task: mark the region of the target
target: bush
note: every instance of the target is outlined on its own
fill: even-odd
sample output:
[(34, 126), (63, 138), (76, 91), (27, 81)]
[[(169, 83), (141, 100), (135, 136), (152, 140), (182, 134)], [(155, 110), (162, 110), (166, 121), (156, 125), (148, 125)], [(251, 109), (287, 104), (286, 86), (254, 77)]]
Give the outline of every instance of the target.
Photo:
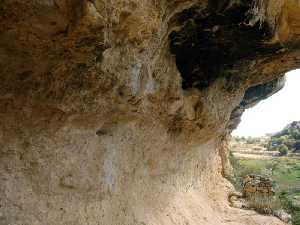
[(282, 143), (280, 139), (276, 137), (272, 137), (268, 144), (267, 145), (267, 150), (270, 151), (274, 151), (278, 150), (278, 148)]
[(300, 139), (300, 134), (299, 130), (295, 130), (291, 132), (291, 136), (295, 139), (297, 140)]
[(279, 196), (280, 201), (282, 206), (288, 213), (292, 215), (292, 224), (295, 225), (300, 225), (300, 207), (298, 206), (293, 205), (293, 203), (288, 194), (289, 193), (283, 192), (281, 192)]
[(246, 139), (246, 143), (249, 144), (251, 144), (260, 143), (260, 139), (259, 138), (249, 137)]
[(253, 144), (254, 142), (254, 140), (250, 138), (249, 137), (246, 141), (246, 144)]
[(282, 144), (278, 147), (278, 150), (280, 154), (280, 156), (284, 156), (287, 155), (288, 151), (288, 147), (286, 145)]
[(300, 141), (297, 141), (294, 145), (295, 151), (299, 151), (300, 149)]

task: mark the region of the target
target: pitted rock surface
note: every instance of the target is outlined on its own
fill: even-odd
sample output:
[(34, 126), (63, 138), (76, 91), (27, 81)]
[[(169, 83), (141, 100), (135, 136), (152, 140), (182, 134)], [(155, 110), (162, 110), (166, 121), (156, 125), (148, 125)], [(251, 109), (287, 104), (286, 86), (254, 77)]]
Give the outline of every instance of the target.
[(232, 225), (283, 224), (277, 218), (263, 216), (253, 212), (230, 208), (227, 197), (234, 187), (225, 179), (230, 170), (226, 140), (230, 133), (238, 124), (243, 111), (282, 88), (285, 72), (299, 67), (300, 57), (300, 4), (298, 0), (93, 0), (0, 0), (0, 217), (0, 224), (25, 225), (193, 225), (228, 224)]

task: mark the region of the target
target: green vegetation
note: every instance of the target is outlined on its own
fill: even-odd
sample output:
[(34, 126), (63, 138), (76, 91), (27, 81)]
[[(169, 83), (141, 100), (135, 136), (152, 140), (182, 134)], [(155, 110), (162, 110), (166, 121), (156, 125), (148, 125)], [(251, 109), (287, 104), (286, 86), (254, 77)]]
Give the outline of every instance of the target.
[(235, 141), (239, 142), (243, 142), (247, 144), (260, 144), (262, 142), (261, 138), (257, 137), (259, 138), (251, 137), (233, 137)]
[(292, 154), (299, 153), (300, 155), (300, 121), (298, 122), (295, 121), (288, 125), (281, 131), (268, 137), (255, 137), (257, 138), (249, 137), (233, 137), (233, 141), (238, 145), (242, 145), (255, 146), (262, 147), (269, 151), (277, 151), (279, 155), (277, 156), (284, 156)]
[(237, 143), (239, 144), (254, 145), (264, 147), (268, 146), (267, 145), (267, 141), (270, 139), (266, 137), (245, 137), (241, 136), (243, 137), (232, 137), (232, 140)]
[(285, 210), (292, 215), (292, 219), (293, 225), (300, 225), (300, 160), (285, 157), (283, 158), (277, 158), (269, 160), (247, 159), (236, 159), (231, 153), (230, 158), (234, 171), (234, 175), (233, 182), (238, 190), (241, 190), (241, 184), (242, 178), (246, 175), (251, 174), (255, 174), (264, 176), (269, 177), (274, 181), (275, 189), (277, 194), (277, 198), (280, 203)]
[[(293, 122), (285, 127), (282, 131), (267, 137), (256, 138), (246, 137), (233, 137), (231, 146), (232, 150), (237, 152), (241, 155), (244, 150), (247, 157), (240, 159), (236, 159), (231, 153), (230, 160), (234, 170), (234, 174), (232, 181), (238, 190), (242, 190), (241, 186), (243, 177), (250, 174), (262, 175), (264, 177), (268, 177), (273, 180), (276, 194), (276, 200), (272, 206), (273, 212), (280, 208), (284, 208), (288, 213), (292, 215), (292, 221), (293, 225), (300, 225), (300, 162), (299, 158), (300, 154), (300, 122)], [(266, 155), (271, 159), (265, 160), (261, 159), (257, 156), (264, 155), (265, 150), (273, 152)], [(257, 157), (250, 159), (249, 154), (255, 155)]]
[(288, 147), (286, 145), (282, 144), (278, 147), (278, 149), (280, 156), (284, 156), (288, 154)]
[(289, 152), (293, 152), (295, 153), (300, 152), (300, 122), (293, 122), (287, 126), (280, 132), (276, 134), (272, 135), (270, 140), (267, 144), (266, 146), (269, 151), (279, 151), (281, 155), (285, 155)]

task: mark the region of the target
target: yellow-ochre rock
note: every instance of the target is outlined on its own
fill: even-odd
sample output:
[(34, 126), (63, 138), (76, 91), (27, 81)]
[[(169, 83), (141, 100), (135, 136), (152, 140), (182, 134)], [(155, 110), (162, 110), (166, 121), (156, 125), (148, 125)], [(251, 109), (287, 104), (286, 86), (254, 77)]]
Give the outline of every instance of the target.
[[(299, 66), (300, 56), (300, 6), (297, 0), (249, 0), (201, 0), (22, 0), (0, 0), (0, 224), (9, 225), (200, 225), (230, 224), (234, 225), (283, 224), (278, 218), (260, 215), (254, 212), (230, 207), (227, 195), (235, 190), (226, 178), (230, 172), (228, 157), (227, 137), (238, 124), (244, 110), (281, 89), (284, 84), (284, 73)], [(268, 186), (254, 187), (265, 194), (271, 193)]]

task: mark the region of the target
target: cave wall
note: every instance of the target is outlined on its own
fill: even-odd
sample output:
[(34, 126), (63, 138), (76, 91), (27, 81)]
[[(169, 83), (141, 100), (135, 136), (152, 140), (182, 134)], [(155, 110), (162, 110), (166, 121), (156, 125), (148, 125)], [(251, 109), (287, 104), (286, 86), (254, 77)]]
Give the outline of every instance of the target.
[(245, 224), (282, 224), (276, 219), (229, 207), (227, 201), (227, 194), (233, 190), (231, 184), (224, 178), (228, 173), (226, 138), (237, 125), (244, 110), (277, 91), (283, 86), (282, 76), (286, 72), (297, 67), (300, 59), (299, 48), (300, 6), (297, 0), (241, 1), (209, 1), (183, 0), (179, 1), (135, 0), (0, 0), (0, 220), (0, 224), (27, 225), (66, 225), (89, 224), (94, 225)]

